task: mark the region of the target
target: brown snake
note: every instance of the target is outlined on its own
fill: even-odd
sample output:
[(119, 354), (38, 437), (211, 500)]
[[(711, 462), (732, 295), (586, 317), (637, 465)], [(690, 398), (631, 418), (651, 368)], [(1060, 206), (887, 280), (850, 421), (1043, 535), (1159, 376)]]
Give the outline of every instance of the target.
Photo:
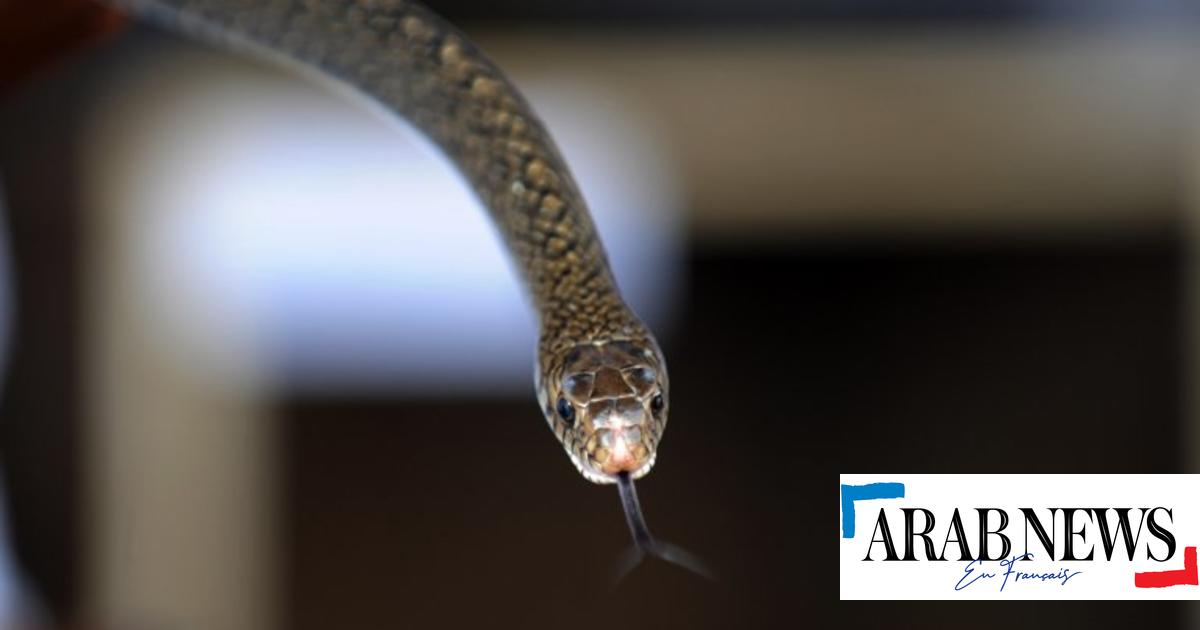
[(452, 26), (422, 6), (403, 0), (113, 0), (117, 5), (195, 35), (304, 64), (354, 88), (411, 123), (450, 156), (488, 210), (531, 296), (540, 324), (535, 383), (538, 400), (550, 428), (584, 478), (598, 484), (617, 483), (639, 557), (648, 552), (705, 573), (697, 561), (678, 548), (654, 541), (644, 523), (632, 482), (650, 471), (670, 410), (665, 360), (650, 331), (622, 300), (585, 202), (553, 141), (524, 98), (483, 53)]

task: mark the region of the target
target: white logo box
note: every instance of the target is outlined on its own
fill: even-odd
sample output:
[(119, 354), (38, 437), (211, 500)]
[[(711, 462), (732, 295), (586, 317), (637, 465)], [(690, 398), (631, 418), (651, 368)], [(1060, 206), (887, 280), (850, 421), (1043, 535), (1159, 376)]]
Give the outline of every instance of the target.
[[(839, 493), (843, 505), (837, 531), (840, 548), (840, 593), (843, 600), (1113, 600), (1200, 600), (1200, 586), (1196, 582), (1196, 548), (1200, 546), (1200, 475), (1042, 475), (1032, 474), (940, 475), (880, 474), (841, 474)], [(1002, 532), (1012, 543), (1007, 557), (999, 560), (1003, 540), (995, 534), (988, 536), (988, 560), (979, 560), (980, 509), (986, 509), (989, 529), (996, 532), (1005, 514), (1009, 522)], [(909, 551), (905, 509), (910, 513), (914, 535), (927, 529), (926, 510), (933, 515), (933, 528), (927, 535), (935, 554), (945, 560), (928, 560), (926, 540), (914, 536), (912, 560), (903, 560)], [(971, 559), (963, 560), (953, 516), (956, 507)], [(1073, 532), (1070, 559), (1066, 558), (1065, 523), (1069, 510)], [(1054, 554), (1050, 556), (1038, 535), (1036, 524), (1041, 524)], [(1112, 546), (1110, 560), (1104, 544), (1104, 524)], [(1125, 531), (1134, 542), (1134, 557), (1130, 561)], [(888, 561), (888, 532), (897, 559)], [(1120, 513), (1127, 508), (1128, 529), (1120, 523)], [(1028, 550), (1032, 558), (1017, 561)], [(903, 497), (895, 496), (902, 485)], [(1174, 538), (1173, 550), (1166, 539)], [(1031, 520), (1022, 509), (1031, 510)]]

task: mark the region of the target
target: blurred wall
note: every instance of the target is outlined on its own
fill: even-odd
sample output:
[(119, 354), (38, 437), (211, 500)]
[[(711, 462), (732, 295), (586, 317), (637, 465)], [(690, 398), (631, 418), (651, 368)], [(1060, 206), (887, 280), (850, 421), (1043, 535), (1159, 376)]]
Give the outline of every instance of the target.
[(633, 97), (653, 113), (680, 164), (694, 238), (711, 243), (788, 235), (876, 233), (897, 236), (965, 230), (985, 234), (1025, 234), (1076, 229), (1116, 232), (1166, 221), (1177, 211), (1185, 175), (1181, 159), (1196, 103), (1198, 41), (1191, 23), (1169, 23), (923, 26), (743, 27), (674, 31), (623, 29), (559, 32), (531, 29), (480, 33), (483, 46), (518, 77), (578, 73), (599, 85)]

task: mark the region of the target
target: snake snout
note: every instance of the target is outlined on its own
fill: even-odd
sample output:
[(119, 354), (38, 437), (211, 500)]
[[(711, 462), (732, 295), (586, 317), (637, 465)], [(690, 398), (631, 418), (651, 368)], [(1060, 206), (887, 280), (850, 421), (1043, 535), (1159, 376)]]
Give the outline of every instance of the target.
[(599, 446), (595, 453), (595, 460), (601, 472), (611, 475), (615, 475), (621, 472), (634, 472), (640, 470), (647, 462), (650, 452), (643, 441), (642, 431), (640, 427), (627, 427), (599, 431)]

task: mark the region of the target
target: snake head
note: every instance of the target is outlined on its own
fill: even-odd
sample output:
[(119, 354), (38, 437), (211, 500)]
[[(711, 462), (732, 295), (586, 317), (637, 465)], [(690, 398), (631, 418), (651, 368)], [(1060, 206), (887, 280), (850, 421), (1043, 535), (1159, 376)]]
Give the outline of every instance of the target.
[(654, 465), (656, 450), (666, 424), (668, 407), (666, 364), (653, 338), (642, 339), (597, 341), (570, 346), (549, 356), (538, 371), (536, 382), (538, 397), (550, 427), (578, 470), (590, 481), (601, 484), (616, 482), (618, 472), (628, 472), (633, 479), (643, 477)]

